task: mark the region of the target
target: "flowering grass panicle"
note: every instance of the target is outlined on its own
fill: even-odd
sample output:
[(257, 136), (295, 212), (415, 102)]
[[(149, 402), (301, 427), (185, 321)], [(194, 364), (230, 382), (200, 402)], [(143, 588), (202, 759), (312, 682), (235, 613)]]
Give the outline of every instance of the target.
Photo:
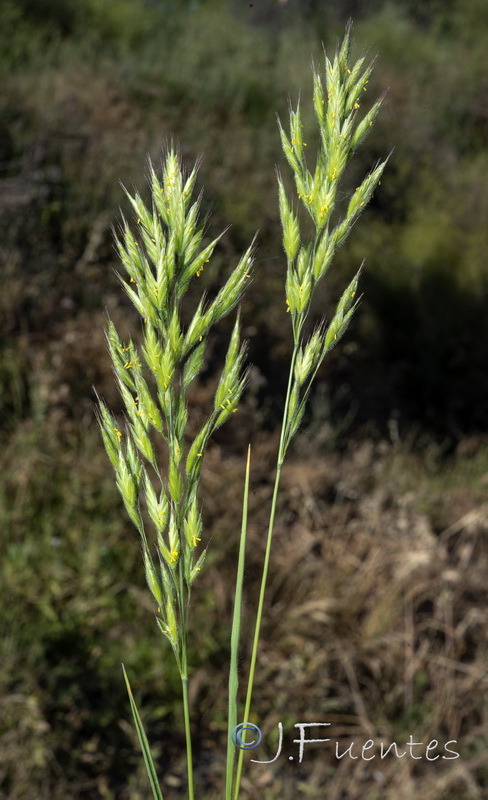
[(279, 122), (283, 151), (293, 173), (298, 197), (313, 223), (314, 235), (308, 242), (302, 243), (298, 217), (289, 201), (280, 175), (278, 175), (280, 216), (283, 230), (283, 245), (287, 260), (286, 287), (286, 307), (291, 316), (295, 349), (292, 360), (294, 370), (289, 400), (287, 425), (284, 438), (283, 457), (300, 424), (313, 380), (325, 357), (344, 334), (357, 307), (357, 291), (361, 267), (342, 295), (328, 327), (323, 319), (307, 343), (303, 341), (302, 334), (317, 284), (326, 274), (337, 250), (348, 236), (354, 223), (369, 201), (381, 178), (387, 160), (376, 165), (351, 195), (344, 217), (336, 223), (332, 222), (341, 178), (353, 154), (368, 134), (378, 113), (384, 97), (379, 98), (361, 121), (357, 121), (360, 104), (372, 70), (372, 64), (364, 68), (364, 59), (360, 58), (351, 68), (351, 29), (349, 25), (341, 47), (332, 62), (325, 56), (325, 89), (319, 72), (313, 71), (315, 114), (320, 134), (320, 145), (313, 173), (308, 169), (304, 147), (300, 106), (290, 110), (289, 137)]
[[(240, 342), (239, 319), (235, 323), (212, 412), (188, 449), (184, 440), (188, 417), (187, 390), (203, 366), (209, 333), (213, 326), (234, 308), (241, 298), (252, 262), (251, 249), (246, 252), (213, 303), (206, 303), (203, 295), (189, 326), (183, 329), (179, 307), (193, 277), (200, 275), (221, 236), (202, 249), (203, 229), (198, 223), (199, 199), (191, 202), (196, 176), (196, 166), (186, 180), (176, 153), (170, 149), (164, 161), (162, 182), (150, 164), (150, 179), (153, 205), (149, 211), (138, 193), (133, 197), (127, 193), (136, 214), (137, 231), (134, 235), (126, 220), (116, 243), (127, 277), (119, 276), (122, 286), (142, 318), (144, 334), (140, 353), (132, 340), (123, 344), (112, 322), (108, 323), (107, 338), (117, 383), (125, 406), (126, 422), (123, 431), (101, 399), (99, 419), (105, 447), (116, 472), (117, 484), (127, 511), (141, 536), (147, 581), (159, 609), (162, 629), (177, 652), (179, 647), (177, 623), (173, 608), (184, 583), (188, 592), (202, 565), (204, 552), (197, 558), (195, 554), (202, 528), (197, 496), (202, 459), (211, 436), (236, 410), (245, 385), (246, 373), (243, 367), (246, 346)], [(155, 455), (154, 436), (164, 440), (168, 453), (168, 475), (161, 474)], [(157, 539), (157, 560), (153, 556), (140, 508), (142, 496)]]
[[(157, 607), (159, 628), (171, 644), (182, 679), (185, 708), (187, 713), (187, 629), (189, 602), (192, 585), (202, 567), (206, 550), (198, 553), (203, 531), (198, 495), (201, 466), (210, 437), (236, 410), (246, 382), (244, 362), (246, 347), (241, 341), (238, 314), (233, 330), (211, 413), (189, 447), (185, 436), (188, 418), (187, 395), (189, 386), (202, 370), (210, 330), (239, 303), (252, 267), (252, 246), (247, 250), (214, 300), (208, 303), (204, 293), (190, 322), (185, 328), (181, 320), (181, 305), (190, 282), (201, 274), (222, 234), (202, 249), (203, 226), (199, 224), (200, 199), (192, 200), (198, 166), (186, 178), (177, 154), (171, 148), (164, 159), (161, 181), (150, 163), (151, 209), (146, 206), (138, 193), (128, 196), (136, 214), (136, 233), (125, 220), (116, 239), (117, 249), (127, 276), (119, 276), (122, 286), (142, 319), (143, 339), (140, 351), (132, 340), (123, 343), (112, 321), (108, 322), (107, 339), (117, 384), (125, 407), (125, 425), (120, 425), (99, 398), (99, 421), (105, 448), (116, 472), (116, 482), (128, 514), (139, 532), (147, 582)], [(167, 473), (163, 475), (157, 460), (155, 441), (159, 437), (167, 449)], [(145, 504), (152, 532), (148, 531), (141, 509), (141, 499)], [(191, 754), (189, 724), (186, 712), (187, 746)]]
[[(178, 155), (170, 148), (164, 160), (161, 179), (150, 164), (151, 208), (146, 207), (138, 193), (128, 196), (137, 218), (135, 234), (125, 220), (115, 241), (126, 275), (120, 282), (142, 319), (143, 341), (139, 350), (133, 341), (123, 342), (111, 321), (108, 325), (107, 338), (117, 384), (125, 406), (125, 424), (121, 426), (100, 398), (99, 421), (104, 442), (126, 510), (139, 532), (147, 582), (157, 607), (159, 629), (171, 644), (181, 676), (186, 739), (189, 799), (194, 799), (191, 735), (188, 700), (187, 632), (190, 593), (206, 554), (200, 550), (202, 527), (198, 493), (202, 461), (211, 436), (236, 410), (246, 382), (245, 346), (241, 341), (238, 313), (210, 414), (191, 444), (187, 444), (188, 388), (201, 371), (211, 328), (239, 303), (251, 270), (253, 244), (246, 252), (212, 302), (203, 294), (188, 326), (182, 324), (181, 308), (190, 282), (201, 274), (222, 235), (202, 248), (204, 232), (199, 220), (200, 198), (192, 200), (198, 165), (185, 177)], [(290, 109), (289, 135), (279, 123), (282, 148), (293, 173), (298, 198), (312, 222), (313, 236), (303, 242), (299, 219), (278, 174), (278, 194), (286, 263), (286, 306), (291, 318), (293, 346), (282, 424), (243, 718), (249, 717), (281, 471), (286, 452), (301, 423), (311, 388), (323, 360), (344, 334), (358, 305), (357, 293), (361, 267), (342, 294), (330, 323), (322, 319), (307, 339), (303, 332), (318, 283), (327, 274), (334, 256), (369, 201), (387, 162), (377, 164), (350, 196), (343, 219), (335, 220), (339, 183), (352, 156), (371, 129), (382, 102), (380, 97), (360, 121), (357, 116), (372, 68), (361, 59), (351, 65), (351, 26), (333, 60), (325, 59), (325, 85), (317, 71), (313, 70), (313, 102), (321, 141), (312, 173), (305, 156), (300, 105)], [(248, 453), (230, 658), (228, 737), (225, 800), (239, 800), (243, 748), (236, 767), (232, 733), (238, 718), (238, 657), (249, 483), (250, 457)], [(150, 751), (126, 675), (131, 705), (154, 797), (162, 797)], [(157, 439), (167, 447), (167, 468), (163, 473), (157, 460)], [(148, 512), (142, 515), (141, 499)]]
[[(343, 336), (358, 305), (357, 292), (362, 265), (343, 293), (330, 323), (323, 318), (306, 341), (303, 332), (317, 285), (329, 269), (335, 253), (348, 236), (354, 223), (369, 201), (382, 175), (387, 160), (376, 165), (350, 197), (345, 216), (337, 222), (333, 222), (333, 213), (337, 204), (339, 184), (346, 168), (355, 151), (368, 134), (378, 113), (384, 97), (378, 99), (362, 120), (358, 121), (358, 110), (372, 70), (372, 64), (365, 67), (363, 57), (351, 66), (351, 25), (349, 25), (343, 41), (332, 62), (325, 56), (325, 89), (319, 72), (313, 70), (313, 98), (316, 121), (320, 132), (320, 144), (313, 173), (309, 169), (305, 154), (300, 105), (289, 111), (289, 136), (279, 121), (279, 127), (283, 152), (292, 170), (298, 197), (312, 222), (313, 236), (303, 243), (298, 216), (287, 196), (281, 176), (278, 172), (278, 197), (283, 236), (283, 246), (287, 262), (285, 290), (287, 311), (291, 316), (293, 346), (277, 461), (275, 481), (270, 513), (268, 532), (243, 719), (249, 719), (256, 662), (282, 466), (290, 443), (300, 426), (314, 379), (326, 356)], [(237, 769), (235, 798), (238, 798), (243, 759), (241, 749)]]

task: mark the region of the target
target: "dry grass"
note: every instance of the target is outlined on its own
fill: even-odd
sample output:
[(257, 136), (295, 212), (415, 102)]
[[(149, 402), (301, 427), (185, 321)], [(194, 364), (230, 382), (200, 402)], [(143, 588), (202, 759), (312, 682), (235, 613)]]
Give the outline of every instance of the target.
[[(330, 799), (409, 800), (420, 796), (435, 800), (449, 798), (482, 798), (488, 759), (482, 748), (485, 727), (487, 622), (482, 604), (486, 602), (487, 516), (479, 507), (439, 535), (433, 532), (429, 516), (419, 510), (421, 496), (408, 485), (424, 476), (422, 458), (386, 445), (367, 442), (352, 445), (346, 456), (315, 454), (306, 461), (292, 459), (283, 471), (283, 487), (254, 705), (255, 720), (262, 727), (267, 744), (250, 757), (272, 759), (276, 751), (278, 721), (284, 722), (286, 747), (275, 765), (247, 765), (246, 798), (322, 797), (325, 786)], [(230, 509), (236, 507), (241, 462), (214, 449), (204, 479), (208, 513), (214, 518), (214, 546), (220, 554), (205, 579), (216, 620), (229, 613), (230, 554), (236, 545), (237, 527)], [(250, 610), (256, 597), (259, 566), (263, 553), (266, 512), (271, 492), (271, 443), (263, 441), (255, 447), (254, 488), (251, 497), (247, 602)], [(401, 745), (410, 740), (424, 742), (457, 740), (460, 759), (431, 762), (392, 758), (370, 762), (335, 759), (334, 740), (339, 739), (341, 752), (354, 740), (359, 746), (368, 739)], [(222, 679), (219, 665), (204, 664), (196, 673), (192, 696), (197, 709), (204, 707), (202, 744), (220, 763), (224, 734), (217, 724), (209, 736), (209, 719), (217, 719), (225, 710), (212, 690)], [(316, 733), (333, 739), (332, 744), (309, 748), (300, 767), (286, 759), (296, 752), (294, 723), (302, 721), (330, 721), (332, 729)], [(218, 770), (201, 768), (200, 780), (214, 783), (212, 798), (218, 790)]]
[[(297, 797), (384, 800), (445, 800), (482, 798), (488, 774), (485, 746), (486, 716), (487, 615), (486, 610), (487, 511), (483, 501), (487, 445), (468, 458), (459, 456), (447, 462), (397, 446), (367, 441), (351, 443), (346, 452), (325, 453), (308, 442), (307, 459), (296, 449), (285, 469), (254, 704), (255, 721), (263, 728), (266, 745), (251, 755), (262, 759), (274, 757), (278, 721), (284, 722), (286, 747), (280, 759), (272, 766), (248, 764), (245, 796), (284, 800)], [(119, 699), (119, 733), (105, 731), (101, 740), (85, 730), (93, 713), (102, 713), (103, 695), (93, 693), (101, 642), (119, 657), (138, 641), (147, 674), (140, 688), (163, 782), (173, 797), (184, 796), (184, 771), (176, 682), (168, 673), (159, 679), (161, 652), (153, 653), (153, 624), (142, 575), (136, 573), (139, 555), (129, 523), (122, 532), (115, 493), (109, 500), (107, 468), (92, 422), (91, 427), (87, 450), (65, 449), (62, 468), (53, 475), (54, 451), (31, 426), (19, 429), (1, 464), (16, 464), (6, 487), (11, 504), (10, 525), (19, 553), (15, 562), (10, 550), (4, 563), (9, 603), (15, 603), (21, 620), (36, 613), (39, 637), (35, 650), (26, 649), (23, 673), (13, 640), (3, 676), (17, 675), (16, 683), (4, 680), (1, 775), (8, 776), (9, 798), (27, 798), (33, 779), (40, 797), (146, 798), (144, 775), (136, 771), (137, 743), (133, 748), (134, 774), (123, 793), (108, 773), (111, 751), (127, 753), (128, 714), (115, 663), (105, 713), (109, 714), (114, 692)], [(213, 443), (203, 476), (204, 514), (213, 554), (201, 579), (200, 596), (192, 611), (193, 671), (190, 693), (196, 747), (195, 764), (200, 796), (210, 799), (220, 795), (225, 751), (225, 696), (220, 689), (227, 676), (228, 636), (242, 494), (242, 456), (254, 412), (251, 402), (234, 418), (228, 439)], [(330, 745), (308, 746), (302, 766), (286, 760), (296, 753), (294, 723), (327, 720), (343, 746), (353, 740), (422, 741), (458, 739), (460, 759), (440, 764), (408, 759), (373, 762), (336, 760)], [(276, 437), (263, 432), (253, 437), (253, 474), (245, 603), (250, 612), (255, 607), (272, 484)], [(51, 666), (73, 698), (71, 708), (56, 698), (44, 659), (36, 660), (49, 641), (45, 628), (56, 631), (62, 614), (88, 642), (84, 657), (91, 666), (88, 679), (77, 671), (78, 644), (69, 657), (57, 654)], [(66, 758), (55, 739), (63, 734), (82, 754), (75, 774), (86, 774), (85, 788), (59, 772), (58, 759)], [(65, 404), (53, 401), (46, 424), (64, 428), (65, 445), (71, 440), (73, 422)], [(21, 534), (30, 525), (35, 534), (36, 571), (20, 548)], [(99, 503), (101, 482), (107, 483), (104, 516), (92, 533), (90, 519)], [(48, 507), (63, 504), (68, 533), (48, 517)], [(209, 401), (214, 387), (199, 387), (196, 396), (203, 409)], [(97, 562), (102, 522), (110, 550)], [(30, 509), (39, 507), (36, 491), (45, 505), (44, 518), (29, 518)], [(95, 590), (103, 576), (108, 580), (103, 606)], [(25, 574), (23, 595), (19, 593), (18, 580), (8, 566)], [(108, 555), (119, 560), (120, 569), (107, 572)], [(95, 756), (104, 741), (109, 749), (101, 762)], [(127, 623), (128, 602), (137, 609), (133, 622)], [(42, 586), (48, 593), (37, 611), (36, 601)], [(51, 536), (62, 536), (60, 549), (50, 546)], [(71, 493), (70, 505), (53, 491)], [(84, 475), (70, 486), (71, 472)], [(242, 652), (244, 673), (249, 653)], [(130, 577), (120, 585), (120, 572)]]

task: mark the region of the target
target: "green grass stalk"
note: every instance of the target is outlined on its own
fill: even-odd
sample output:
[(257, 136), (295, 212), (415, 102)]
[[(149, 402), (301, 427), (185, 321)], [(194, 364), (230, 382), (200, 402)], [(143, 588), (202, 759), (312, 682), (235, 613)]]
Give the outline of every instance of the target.
[[(188, 624), (190, 591), (205, 559), (205, 551), (197, 555), (203, 525), (197, 502), (202, 459), (212, 434), (235, 412), (246, 383), (245, 345), (241, 343), (238, 313), (214, 401), (214, 409), (190, 446), (186, 446), (187, 388), (202, 369), (210, 328), (238, 305), (251, 272), (252, 244), (213, 301), (207, 304), (204, 294), (187, 328), (181, 324), (180, 306), (190, 280), (200, 275), (221, 236), (202, 249), (203, 226), (198, 225), (199, 201), (191, 202), (197, 167), (186, 177), (174, 150), (167, 152), (161, 180), (150, 165), (152, 208), (148, 209), (138, 194), (128, 197), (138, 218), (135, 236), (125, 220), (116, 246), (129, 279), (120, 282), (142, 318), (144, 334), (141, 353), (132, 341), (124, 344), (110, 321), (107, 336), (117, 382), (126, 408), (126, 425), (120, 426), (100, 399), (99, 419), (105, 447), (116, 473), (116, 482), (128, 513), (140, 534), (147, 582), (156, 603), (158, 627), (172, 647), (181, 677), (186, 744), (189, 800), (194, 800), (191, 727), (188, 694)], [(372, 67), (363, 68), (363, 58), (350, 67), (350, 27), (332, 62), (325, 57), (325, 92), (320, 75), (314, 69), (314, 106), (322, 140), (313, 174), (308, 168), (305, 155), (300, 107), (290, 110), (290, 136), (279, 125), (283, 150), (294, 176), (298, 196), (316, 229), (311, 240), (302, 244), (299, 221), (278, 175), (280, 213), (287, 264), (286, 303), (291, 319), (294, 343), (284, 408), (246, 695), (244, 721), (249, 719), (282, 467), (290, 443), (299, 428), (313, 381), (326, 355), (343, 336), (358, 305), (356, 295), (361, 267), (345, 290), (328, 325), (322, 320), (307, 341), (302, 336), (317, 285), (327, 272), (335, 254), (370, 199), (380, 179), (386, 162), (377, 165), (352, 193), (344, 217), (332, 225), (340, 180), (352, 155), (369, 132), (381, 104), (381, 97), (358, 123), (357, 115)], [(239, 799), (244, 750), (240, 752), (233, 786), (235, 755), (230, 737), (237, 721), (238, 655), (249, 484), (250, 458), (248, 453), (231, 644), (226, 785), (226, 800)], [(153, 792), (156, 773), (129, 687), (130, 701)], [(161, 436), (168, 450), (167, 476), (160, 475), (153, 439)], [(148, 517), (156, 547), (146, 532)], [(142, 513), (140, 499), (145, 499), (146, 513)]]
[[(298, 218), (289, 203), (280, 176), (278, 176), (280, 213), (283, 230), (283, 244), (287, 259), (286, 304), (291, 315), (294, 343), (281, 430), (265, 555), (263, 566), (244, 713), (244, 722), (249, 721), (256, 665), (281, 473), (287, 449), (301, 422), (312, 383), (326, 355), (343, 335), (357, 307), (356, 292), (361, 269), (357, 273), (341, 297), (334, 316), (327, 329), (323, 319), (307, 342), (302, 340), (302, 332), (310, 310), (312, 297), (318, 283), (328, 269), (335, 251), (346, 239), (356, 219), (369, 200), (381, 176), (385, 163), (379, 165), (363, 181), (351, 196), (345, 218), (330, 231), (331, 216), (335, 205), (339, 180), (353, 152), (369, 132), (381, 104), (381, 98), (354, 130), (354, 124), (361, 94), (366, 89), (371, 67), (361, 72), (363, 58), (350, 70), (351, 41), (349, 25), (343, 42), (332, 63), (326, 57), (326, 95), (319, 76), (314, 70), (314, 106), (321, 133), (321, 144), (314, 175), (309, 171), (305, 157), (300, 107), (290, 110), (290, 138), (279, 124), (284, 153), (294, 174), (297, 193), (312, 220), (315, 230), (312, 241), (302, 245)], [(239, 797), (244, 752), (241, 748), (239, 755), (234, 800)]]
[(127, 674), (124, 665), (122, 665), (123, 672), (137, 733), (141, 748), (154, 799), (155, 800), (163, 800), (163, 796), (159, 784), (154, 763), (151, 754), (149, 745), (139, 713), (135, 701)]
[[(250, 713), (260, 635), (265, 595), (270, 560), (272, 540), (274, 529), (277, 501), (281, 475), (281, 471), (285, 453), (285, 432), (287, 427), (289, 403), (295, 362), (298, 348), (295, 344), (291, 362), (280, 439), (274, 487), (271, 506), (265, 555), (261, 580), (259, 597), (249, 672), (243, 720), (248, 722)], [(235, 786), (234, 800), (238, 800), (242, 773), (244, 749), (240, 749), (239, 753)]]
[(194, 800), (193, 762), (192, 753), (192, 742), (190, 721), (188, 695), (188, 686), (187, 667), (181, 677), (184, 712), (184, 721), (186, 745), (187, 763), (188, 796), (190, 800)]
[(238, 663), (238, 652), (240, 636), (240, 628), (242, 604), (242, 596), (244, 576), (245, 552), (247, 529), (250, 468), (251, 448), (249, 445), (246, 468), (240, 541), (232, 628), (231, 635), (231, 654), (229, 676), (229, 698), (227, 754), (226, 767), (226, 800), (232, 800), (235, 757), (235, 747), (232, 741), (232, 732), (237, 724)]
[(181, 637), (181, 661), (180, 674), (182, 689), (184, 720), (185, 739), (187, 762), (187, 772), (188, 794), (189, 800), (194, 800), (193, 761), (191, 727), (188, 696), (188, 651), (187, 642), (188, 612), (190, 597), (190, 589), (188, 587), (186, 608), (183, 604), (183, 600), (185, 596), (184, 585), (184, 579), (181, 559), (179, 565), (179, 574), (180, 590), (178, 596), (178, 600), (180, 607)]
[[(213, 301), (207, 304), (204, 293), (189, 324), (183, 327), (179, 306), (191, 280), (200, 276), (220, 237), (203, 248), (204, 225), (198, 223), (200, 199), (191, 202), (198, 167), (186, 176), (175, 150), (170, 149), (164, 160), (161, 179), (150, 164), (152, 207), (148, 209), (138, 193), (128, 196), (137, 217), (135, 235), (125, 220), (116, 246), (129, 280), (120, 279), (123, 287), (142, 319), (143, 341), (141, 349), (131, 340), (123, 343), (111, 321), (108, 326), (107, 339), (117, 382), (125, 407), (125, 426), (118, 422), (99, 399), (99, 421), (105, 447), (116, 473), (116, 482), (126, 509), (140, 536), (147, 582), (154, 599), (159, 630), (170, 642), (181, 678), (186, 745), (189, 800), (194, 800), (191, 727), (188, 693), (188, 622), (191, 588), (203, 565), (206, 550), (197, 554), (203, 526), (198, 500), (201, 465), (210, 437), (236, 410), (248, 376), (243, 366), (246, 347), (241, 343), (239, 314), (234, 326), (211, 413), (191, 444), (187, 444), (187, 389), (202, 369), (210, 329), (240, 303), (252, 265), (252, 246), (243, 256)], [(164, 441), (168, 455), (168, 474), (163, 476), (158, 466), (154, 440), (157, 436)], [(146, 759), (150, 784), (154, 783), (153, 764)], [(141, 740), (146, 755), (145, 740)]]

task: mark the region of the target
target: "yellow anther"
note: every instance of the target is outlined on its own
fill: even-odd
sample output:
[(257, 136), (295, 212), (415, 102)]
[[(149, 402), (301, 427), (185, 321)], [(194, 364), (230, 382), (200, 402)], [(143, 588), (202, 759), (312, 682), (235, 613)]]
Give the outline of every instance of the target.
[(127, 361), (126, 364), (124, 366), (125, 369), (129, 369), (135, 366), (136, 367), (140, 367), (141, 365), (142, 364), (138, 363), (137, 359), (133, 359), (135, 360)]

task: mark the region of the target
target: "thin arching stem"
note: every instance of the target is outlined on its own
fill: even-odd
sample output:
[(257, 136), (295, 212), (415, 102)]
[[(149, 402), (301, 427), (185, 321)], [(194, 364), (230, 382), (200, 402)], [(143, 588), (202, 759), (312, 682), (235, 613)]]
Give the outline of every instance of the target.
[[(248, 721), (252, 698), (255, 671), (260, 634), (271, 550), (271, 546), (274, 528), (282, 465), (284, 460), (286, 445), (286, 433), (288, 425), (288, 412), (295, 365), (299, 345), (295, 343), (290, 366), (287, 391), (283, 416), (274, 487), (269, 520), (265, 557), (263, 567), (253, 643), (249, 673), (245, 707), (243, 721)], [(244, 750), (240, 749), (236, 777), (234, 800), (238, 800), (239, 796)]]

